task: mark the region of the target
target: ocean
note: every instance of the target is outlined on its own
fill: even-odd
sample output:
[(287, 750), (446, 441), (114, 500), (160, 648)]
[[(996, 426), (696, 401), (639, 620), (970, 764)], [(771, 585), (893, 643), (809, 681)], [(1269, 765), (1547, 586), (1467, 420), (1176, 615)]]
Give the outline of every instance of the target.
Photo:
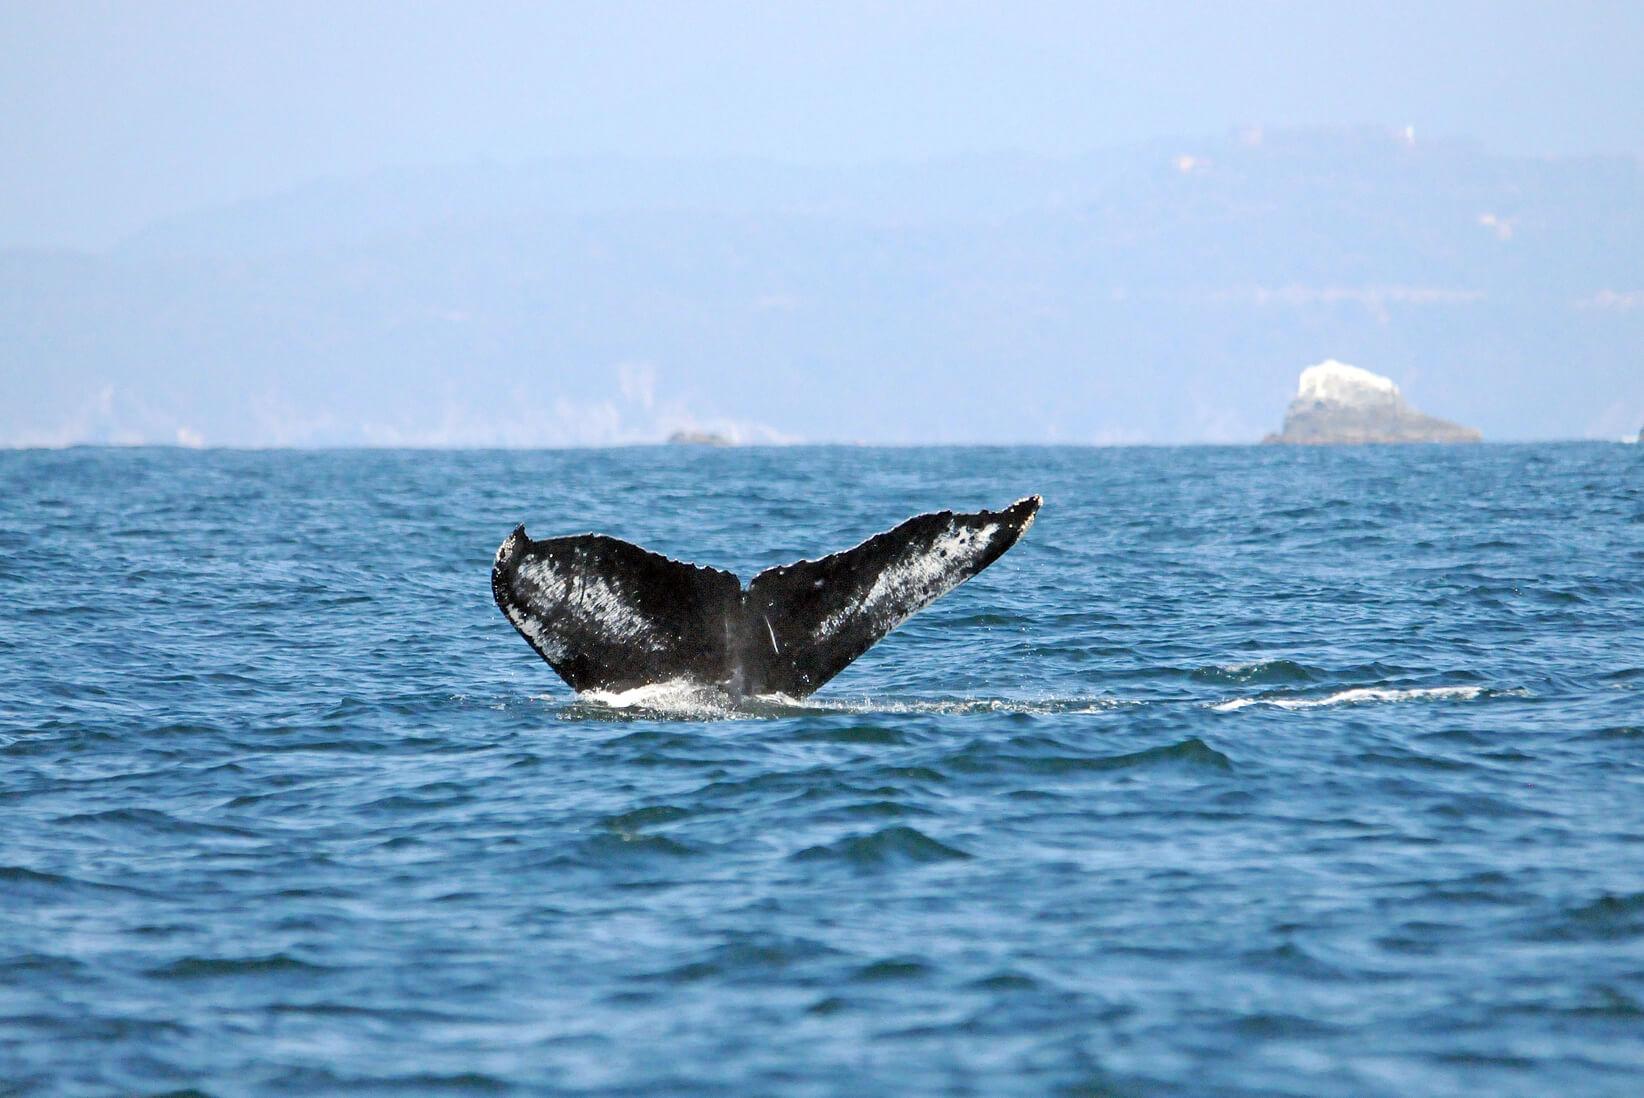
[[(1644, 1091), (1644, 446), (1542, 444), (1391, 448), (652, 448), (543, 452), (69, 450), (0, 452), (0, 1095), (578, 1094), (583, 1095), (1635, 1095)], [(662, 707), (577, 700), (497, 612), (488, 584), (492, 553), (519, 521), (536, 537), (596, 530), (740, 574), (840, 549), (922, 510), (995, 508), (1034, 492), (1046, 497), (1037, 524), (1007, 556), (896, 631), (808, 701)]]

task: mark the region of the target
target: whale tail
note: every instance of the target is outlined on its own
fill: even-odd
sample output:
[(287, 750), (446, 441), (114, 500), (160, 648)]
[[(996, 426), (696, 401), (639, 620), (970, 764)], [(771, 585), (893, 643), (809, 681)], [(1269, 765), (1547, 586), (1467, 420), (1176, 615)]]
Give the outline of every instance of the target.
[(992, 563), (1018, 541), (1032, 523), (1042, 500), (1032, 495), (1002, 510), (960, 514), (949, 511), (919, 515), (844, 552), (765, 570), (744, 587), (733, 573), (676, 561), (615, 538), (595, 533), (533, 541), (520, 525), (499, 548), (492, 574), (493, 593), (499, 608), (527, 641), (575, 691), (621, 691), (678, 678), (716, 687), (736, 696), (779, 693), (798, 698), (814, 692), (907, 618)]

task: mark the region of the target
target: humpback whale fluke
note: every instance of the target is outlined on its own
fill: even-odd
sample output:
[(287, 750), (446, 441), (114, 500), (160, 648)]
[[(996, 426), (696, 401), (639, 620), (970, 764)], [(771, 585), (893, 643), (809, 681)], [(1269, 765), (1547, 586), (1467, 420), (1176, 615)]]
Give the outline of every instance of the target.
[(497, 551), (491, 582), (496, 603), (519, 632), (575, 691), (619, 691), (679, 679), (719, 688), (734, 696), (781, 693), (797, 699), (815, 691), (908, 617), (991, 564), (1019, 540), (1034, 520), (1042, 499), (1031, 495), (1002, 510), (960, 514), (948, 511), (919, 515), (844, 552), (765, 570), (745, 587), (733, 573), (672, 560), (615, 538), (594, 533), (533, 541), (519, 525)]

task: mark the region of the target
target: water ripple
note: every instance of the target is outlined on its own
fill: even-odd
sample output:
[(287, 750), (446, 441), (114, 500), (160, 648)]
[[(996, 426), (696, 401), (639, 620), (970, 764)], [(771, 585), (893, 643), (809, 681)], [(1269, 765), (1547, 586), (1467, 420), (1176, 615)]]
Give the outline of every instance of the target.
[[(366, 1094), (1637, 1094), (1644, 999), (1644, 721), (1644, 579), (1639, 447), (1553, 445), (1405, 448), (627, 450), (547, 453), (260, 453), (90, 449), (0, 454), (0, 1093), (19, 1094)], [(994, 505), (1032, 492), (1048, 500), (1031, 534), (1000, 562), (893, 633), (814, 698), (745, 701), (669, 686), (625, 696), (573, 698), (492, 607), (486, 573), (498, 540), (520, 520), (545, 533), (598, 529), (742, 573), (845, 546), (919, 510)]]

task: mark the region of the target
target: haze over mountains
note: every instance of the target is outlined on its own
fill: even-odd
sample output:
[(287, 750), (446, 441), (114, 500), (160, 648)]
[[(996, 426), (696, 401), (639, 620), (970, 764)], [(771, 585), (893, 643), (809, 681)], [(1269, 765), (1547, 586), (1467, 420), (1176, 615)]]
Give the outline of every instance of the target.
[(1130, 145), (1067, 161), (1010, 156), (846, 168), (786, 167), (747, 161), (583, 160), (388, 171), (162, 221), (107, 252), (0, 251), (0, 444), (51, 445), (87, 441), (246, 445), (559, 445), (659, 441), (679, 428), (721, 431), (745, 441), (1010, 442), (1257, 441), (1280, 417), (1302, 366), (1335, 356), (1391, 377), (1418, 407), (1480, 427), (1488, 439), (1621, 436), (1644, 422), (1644, 168), (1636, 157), (1549, 159), (1498, 155), (1477, 146), (1365, 129), (1231, 134), (1221, 140)]

